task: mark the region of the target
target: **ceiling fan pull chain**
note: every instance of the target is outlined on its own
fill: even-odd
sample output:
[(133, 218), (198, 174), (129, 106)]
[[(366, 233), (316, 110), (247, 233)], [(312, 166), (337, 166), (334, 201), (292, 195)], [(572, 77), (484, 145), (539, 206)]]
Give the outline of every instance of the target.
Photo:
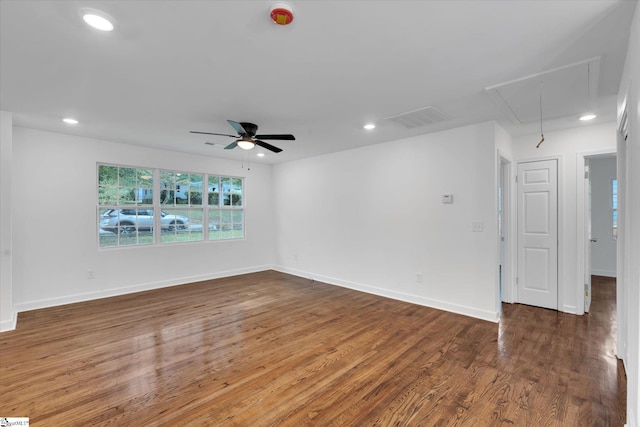
[(538, 147), (543, 143), (544, 139), (542, 121), (542, 81), (540, 81), (539, 86), (539, 97), (540, 117), (540, 121), (541, 139), (537, 145), (536, 144), (536, 148), (540, 148)]

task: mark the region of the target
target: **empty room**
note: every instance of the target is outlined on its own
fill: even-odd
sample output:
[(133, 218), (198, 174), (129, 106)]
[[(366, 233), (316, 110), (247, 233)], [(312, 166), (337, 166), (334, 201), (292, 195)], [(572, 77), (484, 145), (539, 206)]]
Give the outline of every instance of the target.
[(553, 1), (60, 1), (0, 0), (0, 420), (4, 425), (375, 426), (638, 426), (640, 422), (639, 344), (640, 340), (640, 8), (635, 0)]

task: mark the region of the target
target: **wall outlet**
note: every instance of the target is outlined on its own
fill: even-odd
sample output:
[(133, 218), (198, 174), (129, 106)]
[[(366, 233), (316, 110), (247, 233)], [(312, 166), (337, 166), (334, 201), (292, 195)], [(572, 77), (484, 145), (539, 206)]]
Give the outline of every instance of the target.
[(422, 273), (416, 273), (416, 279), (415, 279), (417, 283), (422, 283), (423, 281), (423, 277)]
[(484, 223), (481, 221), (473, 221), (472, 224), (472, 232), (483, 232), (484, 230)]
[(87, 275), (87, 279), (95, 279), (95, 271), (90, 269), (89, 271), (88, 269)]

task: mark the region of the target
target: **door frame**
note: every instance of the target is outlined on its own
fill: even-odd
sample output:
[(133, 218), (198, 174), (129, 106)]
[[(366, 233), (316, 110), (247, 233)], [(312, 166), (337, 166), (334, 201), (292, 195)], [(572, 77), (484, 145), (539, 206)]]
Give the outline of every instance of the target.
[[(515, 233), (513, 225), (516, 221), (513, 220), (514, 216), (513, 192), (515, 188), (512, 183), (514, 182), (513, 161), (504, 153), (498, 150), (497, 155), (497, 179), (496, 196), (499, 187), (502, 186), (502, 228), (504, 241), (500, 240), (501, 235), (497, 234), (498, 254), (498, 260), (502, 262), (501, 278), (498, 271), (498, 280), (497, 286), (498, 295), (498, 310), (501, 311), (501, 302), (511, 303), (515, 302), (517, 289), (515, 287), (514, 271), (516, 271), (514, 264), (513, 245)], [(500, 248), (502, 245), (502, 260), (500, 260)]]
[(585, 310), (584, 279), (586, 274), (591, 274), (587, 269), (591, 267), (586, 265), (587, 235), (587, 219), (585, 213), (587, 208), (586, 204), (589, 200), (586, 196), (587, 186), (585, 185), (586, 161), (588, 159), (605, 155), (617, 155), (617, 150), (613, 149), (603, 149), (580, 152), (576, 154), (576, 252), (577, 257), (576, 286), (576, 314), (581, 315), (585, 314)]

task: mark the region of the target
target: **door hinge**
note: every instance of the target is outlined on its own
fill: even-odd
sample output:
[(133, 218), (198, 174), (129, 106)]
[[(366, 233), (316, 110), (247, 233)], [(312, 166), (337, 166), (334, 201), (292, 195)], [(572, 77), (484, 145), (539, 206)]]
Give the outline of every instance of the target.
[(518, 181), (518, 177), (516, 174), (515, 179), (516, 184)]

